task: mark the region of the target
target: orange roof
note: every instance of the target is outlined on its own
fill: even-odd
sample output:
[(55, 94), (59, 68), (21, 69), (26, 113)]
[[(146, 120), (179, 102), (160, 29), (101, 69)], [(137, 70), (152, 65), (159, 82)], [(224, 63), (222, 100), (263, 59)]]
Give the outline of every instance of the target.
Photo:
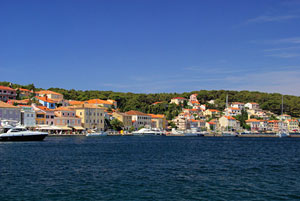
[(199, 101), (190, 101), (190, 103), (194, 104), (198, 103), (196, 104), (200, 104)]
[(49, 98), (36, 96), (36, 98), (42, 101), (50, 103), (56, 103), (56, 101), (54, 101), (54, 100)]
[(278, 123), (280, 121), (278, 120), (271, 120), (267, 122), (271, 123)]
[(213, 125), (217, 124), (215, 123), (217, 122), (208, 122), (208, 124)]
[(165, 115), (159, 114), (147, 114), (149, 115), (153, 118), (161, 118), (159, 119), (165, 118)]
[(298, 120), (294, 119), (290, 119), (287, 121), (291, 122), (290, 121), (298, 122)]
[(130, 110), (132, 111), (125, 112), (125, 114), (130, 115), (137, 115), (144, 116), (148, 116), (150, 115), (137, 111), (136, 111)]
[(223, 116), (229, 120), (236, 120), (234, 117), (230, 116)]
[(180, 97), (176, 97), (171, 99), (177, 99), (186, 100), (186, 98)]
[(30, 90), (21, 88), (18, 88), (19, 91), (29, 92), (32, 93)]
[(241, 110), (238, 108), (231, 107), (227, 109), (236, 110)]
[(255, 119), (248, 119), (250, 120), (246, 120), (246, 122), (261, 122), (259, 120)]
[(15, 100), (11, 99), (7, 102), (10, 104), (16, 103), (23, 104), (27, 104), (29, 101), (29, 99), (19, 100)]
[(102, 104), (113, 105), (113, 103), (106, 100), (96, 99), (92, 99), (84, 102), (87, 102), (85, 103), (94, 104)]
[(257, 104), (259, 103), (252, 102), (249, 104)]
[(213, 109), (208, 109), (209, 111), (214, 112), (221, 112), (219, 110)]
[(44, 90), (36, 92), (38, 94), (49, 94), (62, 95), (62, 94), (48, 90)]
[(0, 90), (9, 90), (14, 91), (16, 90), (9, 87), (4, 86), (0, 86)]
[(0, 108), (19, 108), (17, 107), (12, 105), (4, 102), (0, 101)]
[(232, 103), (233, 105), (238, 104), (245, 104), (241, 102), (234, 102)]
[(54, 110), (57, 111), (75, 111), (71, 109), (66, 107), (60, 107)]
[(84, 104), (84, 102), (82, 101), (70, 100), (69, 103), (71, 105), (77, 105)]
[(48, 108), (44, 106), (37, 106), (37, 108), (38, 108), (45, 111), (53, 111), (53, 110)]
[(20, 107), (33, 107), (30, 105), (17, 105)]
[(195, 93), (196, 94), (192, 94), (192, 95), (197, 96), (199, 95)]
[(154, 105), (161, 103), (164, 103), (162, 102), (156, 102), (151, 105)]

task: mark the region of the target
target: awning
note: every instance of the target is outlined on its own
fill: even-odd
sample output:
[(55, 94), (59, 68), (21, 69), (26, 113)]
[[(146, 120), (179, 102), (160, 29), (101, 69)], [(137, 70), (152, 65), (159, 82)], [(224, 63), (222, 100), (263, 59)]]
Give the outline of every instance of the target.
[(76, 130), (84, 130), (86, 129), (80, 126), (74, 126), (71, 128), (74, 128)]
[(56, 126), (62, 130), (73, 130), (67, 126)]

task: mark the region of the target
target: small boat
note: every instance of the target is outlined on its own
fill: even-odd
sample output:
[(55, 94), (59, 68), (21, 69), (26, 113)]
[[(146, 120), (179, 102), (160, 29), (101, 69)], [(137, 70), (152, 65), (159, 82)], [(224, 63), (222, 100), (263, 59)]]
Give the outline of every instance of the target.
[(154, 129), (143, 128), (137, 131), (132, 132), (133, 135), (136, 136), (144, 136), (149, 135), (151, 136), (162, 135), (166, 134), (162, 131), (157, 129), (158, 130)]
[(86, 136), (89, 137), (98, 137), (99, 135), (99, 137), (103, 136), (107, 136), (108, 134), (105, 132), (93, 132), (91, 133), (87, 133)]
[(17, 126), (16, 127), (10, 126), (4, 126), (2, 129), (3, 133), (0, 134), (0, 141), (40, 141), (44, 140), (45, 137), (48, 136), (48, 133), (44, 132), (32, 131), (28, 131), (25, 127)]
[(222, 134), (221, 135), (225, 137), (238, 137), (238, 134), (234, 132), (225, 131), (227, 132), (222, 132)]

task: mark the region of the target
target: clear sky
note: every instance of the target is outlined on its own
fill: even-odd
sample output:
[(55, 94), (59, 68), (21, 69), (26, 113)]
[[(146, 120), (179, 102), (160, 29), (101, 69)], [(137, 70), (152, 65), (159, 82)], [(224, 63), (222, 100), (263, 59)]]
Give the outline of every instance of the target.
[(19, 0), (0, 0), (0, 80), (23, 84), (33, 83), (38, 87), (48, 88), (53, 87), (87, 90), (111, 90), (115, 91), (152, 93), (159, 92), (181, 92), (205, 89), (220, 89), (276, 92), (300, 96), (300, 0), (225, 0), (68, 0)]

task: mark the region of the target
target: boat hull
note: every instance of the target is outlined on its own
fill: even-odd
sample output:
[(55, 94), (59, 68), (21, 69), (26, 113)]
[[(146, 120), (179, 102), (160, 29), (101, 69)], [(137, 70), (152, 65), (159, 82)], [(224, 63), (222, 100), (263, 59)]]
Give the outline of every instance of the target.
[(22, 136), (0, 136), (0, 141), (43, 141), (44, 139), (47, 135), (26, 135)]

